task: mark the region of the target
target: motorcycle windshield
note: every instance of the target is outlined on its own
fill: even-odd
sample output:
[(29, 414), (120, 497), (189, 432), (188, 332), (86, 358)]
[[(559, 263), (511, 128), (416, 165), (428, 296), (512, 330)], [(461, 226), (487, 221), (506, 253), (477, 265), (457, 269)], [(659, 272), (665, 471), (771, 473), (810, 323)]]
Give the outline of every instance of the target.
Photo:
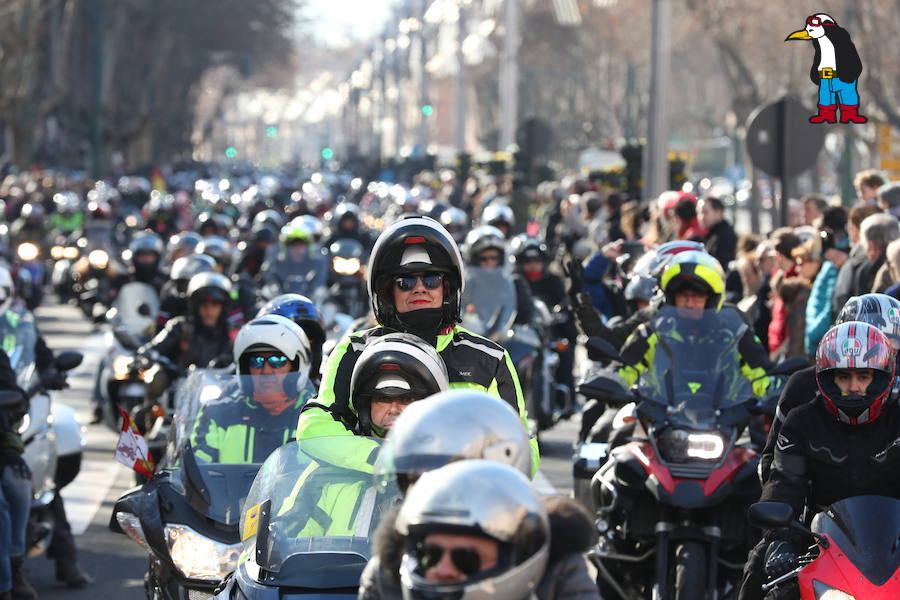
[(12, 309), (0, 317), (0, 343), (3, 349), (8, 355), (12, 369), (16, 372), (17, 384), (24, 390), (29, 390), (36, 374), (35, 365), (35, 349), (38, 334), (31, 313)]
[(858, 496), (837, 502), (813, 519), (812, 530), (830, 536), (838, 548), (867, 579), (876, 586), (881, 586), (896, 572), (900, 563), (900, 500), (881, 496)]
[(266, 571), (266, 584), (319, 588), (341, 586), (338, 580), (350, 580), (354, 586), (372, 553), (370, 543), (381, 519), (398, 502), (399, 494), (395, 486), (387, 487), (375, 486), (371, 474), (338, 467), (331, 462), (333, 458), (358, 450), (365, 457), (379, 441), (355, 436), (335, 436), (300, 440), (281, 447), (261, 467), (248, 496), (240, 526), (244, 556)]
[(123, 328), (136, 337), (151, 335), (155, 330), (157, 317), (160, 307), (159, 295), (153, 287), (148, 284), (137, 282), (131, 282), (122, 286), (113, 305), (116, 310), (115, 325)]
[(667, 306), (661, 309), (650, 324), (652, 356), (649, 367), (641, 377), (639, 389), (642, 396), (667, 406), (668, 419), (674, 425), (681, 425), (690, 428), (716, 422), (716, 410), (740, 404), (753, 396), (750, 382), (742, 376), (738, 344), (747, 327), (741, 315), (733, 308), (725, 307), (719, 311), (709, 310), (698, 311)]
[(465, 289), (461, 299), (462, 326), (476, 333), (489, 337), (493, 334), (507, 331), (512, 325), (516, 317), (517, 301), (515, 286), (509, 273), (501, 268), (485, 269), (478, 267), (471, 267), (466, 270)]
[(170, 441), (163, 466), (175, 473), (176, 487), (196, 510), (211, 519), (227, 525), (238, 524), (242, 506), (259, 467), (272, 452), (294, 438), (300, 411), (307, 398), (313, 395), (311, 387), (292, 397), (284, 394), (284, 382), (274, 375), (242, 376), (209, 370), (193, 370), (176, 391), (175, 410), (171, 426)]

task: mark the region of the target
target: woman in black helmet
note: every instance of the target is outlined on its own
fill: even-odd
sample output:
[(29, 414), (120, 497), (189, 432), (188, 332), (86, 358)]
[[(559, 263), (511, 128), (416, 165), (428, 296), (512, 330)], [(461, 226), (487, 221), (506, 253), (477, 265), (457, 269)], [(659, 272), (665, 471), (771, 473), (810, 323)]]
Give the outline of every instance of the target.
[[(373, 311), (379, 325), (371, 329), (351, 334), (343, 339), (330, 355), (324, 371), (318, 399), (307, 406), (300, 418), (297, 437), (304, 438), (350, 434), (360, 421), (350, 402), (350, 381), (354, 366), (367, 341), (391, 331), (411, 333), (423, 339), (437, 350), (447, 367), (451, 386), (484, 390), (505, 400), (518, 411), (523, 421), (523, 427), (527, 427), (524, 401), (516, 372), (508, 353), (499, 345), (460, 327), (460, 296), (464, 282), (464, 266), (459, 250), (450, 234), (436, 221), (426, 217), (412, 216), (400, 220), (385, 230), (377, 240), (370, 257), (368, 272), (368, 289)], [(347, 468), (370, 472), (373, 466), (368, 461), (374, 448), (361, 446), (358, 453), (336, 457)], [(538, 463), (537, 445), (533, 442), (533, 466), (536, 471)]]

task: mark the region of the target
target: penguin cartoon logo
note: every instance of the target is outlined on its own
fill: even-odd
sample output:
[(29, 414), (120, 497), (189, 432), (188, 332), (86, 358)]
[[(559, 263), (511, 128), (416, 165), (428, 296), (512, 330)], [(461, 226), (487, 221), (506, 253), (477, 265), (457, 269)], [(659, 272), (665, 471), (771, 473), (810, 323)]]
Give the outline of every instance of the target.
[(819, 87), (818, 102), (818, 113), (808, 119), (812, 123), (836, 123), (838, 107), (840, 108), (840, 123), (866, 123), (868, 118), (858, 114), (859, 100), (857, 89), (857, 81), (862, 71), (862, 63), (849, 33), (827, 14), (818, 13), (807, 17), (805, 28), (790, 34), (785, 40), (811, 40), (815, 49), (815, 53), (810, 72), (810, 79)]

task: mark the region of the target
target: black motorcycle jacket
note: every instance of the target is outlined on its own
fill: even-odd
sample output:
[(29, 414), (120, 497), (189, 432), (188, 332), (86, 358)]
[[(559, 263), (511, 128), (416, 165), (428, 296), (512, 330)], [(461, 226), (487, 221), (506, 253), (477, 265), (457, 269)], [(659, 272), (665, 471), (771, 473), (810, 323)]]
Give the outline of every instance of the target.
[(900, 479), (896, 476), (900, 465), (900, 408), (895, 401), (887, 404), (879, 418), (870, 423), (862, 425), (849, 425), (839, 422), (828, 410), (821, 395), (794, 410), (788, 415), (777, 437), (770, 476), (763, 489), (761, 500), (784, 502), (793, 507), (795, 515), (801, 515), (805, 507), (810, 506), (816, 511), (842, 499), (862, 495), (877, 495), (900, 498)]
[(771, 471), (771, 466), (774, 459), (776, 442), (786, 418), (794, 409), (808, 403), (814, 399), (818, 391), (815, 366), (798, 371), (790, 376), (785, 385), (779, 398), (775, 414), (760, 461), (760, 478), (762, 485), (767, 481)]
[(529, 285), (532, 295), (544, 302), (551, 311), (556, 306), (561, 306), (566, 316), (566, 320), (553, 329), (572, 342), (577, 338), (578, 332), (574, 320), (568, 307), (568, 299), (563, 279), (556, 274), (545, 272), (541, 278), (536, 280), (529, 280), (525, 278)]
[(584, 335), (601, 337), (618, 349), (622, 348), (629, 337), (640, 325), (651, 320), (657, 311), (657, 307), (652, 304), (611, 325), (604, 324), (599, 313), (585, 293), (578, 293), (576, 297), (577, 301), (573, 302), (573, 307), (577, 325)]
[(165, 357), (184, 370), (192, 364), (204, 369), (213, 360), (230, 360), (232, 349), (232, 342), (227, 320), (214, 328), (209, 328), (198, 325), (189, 317), (181, 316), (168, 321), (165, 327), (153, 339), (138, 350), (138, 354), (152, 358), (155, 352)]
[(188, 299), (178, 294), (175, 288), (175, 282), (169, 280), (163, 286), (160, 295), (160, 306), (156, 321), (157, 325), (157, 332), (162, 330), (167, 322), (174, 317), (185, 315), (188, 309)]

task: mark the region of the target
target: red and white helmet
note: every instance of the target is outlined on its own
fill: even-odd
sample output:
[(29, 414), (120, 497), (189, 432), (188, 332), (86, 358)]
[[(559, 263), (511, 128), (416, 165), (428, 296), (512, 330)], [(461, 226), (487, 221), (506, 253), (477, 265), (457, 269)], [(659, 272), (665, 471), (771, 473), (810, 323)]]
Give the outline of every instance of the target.
[[(867, 424), (878, 418), (891, 389), (895, 371), (894, 352), (886, 335), (876, 327), (867, 323), (850, 321), (837, 325), (827, 332), (818, 346), (816, 357), (816, 376), (819, 389), (829, 410), (842, 422), (853, 425)], [(836, 370), (872, 369), (873, 375), (872, 381), (864, 394), (843, 394), (834, 379)]]

